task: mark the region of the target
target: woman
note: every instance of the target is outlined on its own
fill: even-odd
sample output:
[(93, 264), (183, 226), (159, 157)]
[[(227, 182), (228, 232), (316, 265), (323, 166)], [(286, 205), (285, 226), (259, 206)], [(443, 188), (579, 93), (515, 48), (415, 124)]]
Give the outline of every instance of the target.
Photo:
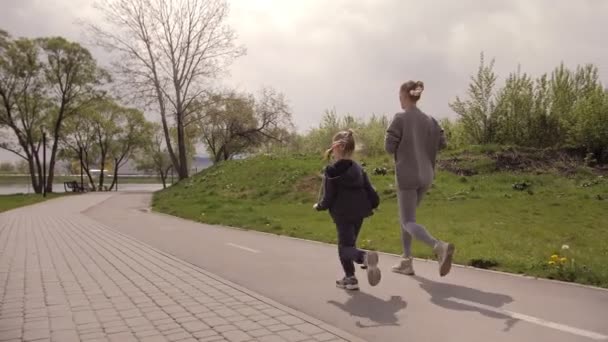
[(436, 239), (422, 226), (416, 223), (416, 209), (426, 192), (433, 182), (436, 157), (439, 150), (446, 147), (445, 137), (442, 129), (434, 118), (427, 115), (418, 108), (417, 104), (424, 89), (424, 84), (420, 81), (408, 81), (401, 86), (399, 94), (400, 101), (403, 112), (396, 114), (387, 131), (385, 142), (385, 148), (387, 152), (394, 156), (396, 167), (396, 176), (398, 200), (400, 215), (403, 250), (403, 258), (398, 265), (393, 267), (393, 272), (409, 275), (414, 275), (411, 253), (412, 238), (416, 238), (431, 247), (438, 258), (440, 276), (445, 276), (450, 272), (454, 249), (454, 245)]

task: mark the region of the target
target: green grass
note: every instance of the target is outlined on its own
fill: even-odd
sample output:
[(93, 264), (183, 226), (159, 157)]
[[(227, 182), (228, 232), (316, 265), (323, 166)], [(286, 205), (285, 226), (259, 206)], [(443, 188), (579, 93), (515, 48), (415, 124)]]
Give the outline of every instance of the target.
[[(496, 264), (493, 269), (608, 287), (608, 218), (608, 179), (599, 178), (591, 173), (583, 173), (570, 178), (550, 173), (494, 173), (489, 171), (488, 161), (483, 159), (477, 166), (480, 174), (465, 178), (448, 172), (439, 172), (434, 185), (419, 210), (418, 222), (426, 226), (436, 237), (455, 243), (457, 247), (456, 262), (462, 264)], [(246, 160), (226, 162), (212, 167), (189, 179), (156, 194), (153, 203), (154, 210), (201, 222), (226, 225), (332, 243), (336, 242), (335, 230), (327, 213), (317, 213), (311, 209), (319, 190), (320, 179), (319, 172), (325, 164), (316, 157), (298, 156), (277, 157), (261, 156)], [(360, 247), (401, 254), (396, 197), (393, 182), (393, 174), (384, 176), (371, 175), (372, 181), (382, 197), (381, 209), (365, 223), (360, 239)], [(575, 267), (555, 268), (547, 264), (550, 256), (559, 251), (563, 244), (570, 245), (569, 256), (575, 260)], [(389, 158), (366, 160), (368, 172), (379, 166), (392, 167)], [(414, 250), (417, 257), (431, 257), (431, 250), (415, 242)], [(527, 182), (532, 186), (524, 191), (513, 190), (513, 183)]]
[(58, 197), (65, 196), (65, 194), (48, 193), (46, 198), (43, 197), (42, 194), (24, 194), (4, 195), (0, 195), (0, 212), (2, 212), (21, 207), (34, 204)]
[[(159, 177), (141, 176), (136, 177), (118, 177), (119, 184), (157, 184), (162, 183)], [(5, 175), (0, 175), (0, 185), (11, 185), (26, 184), (31, 183), (31, 178), (28, 176), (17, 176), (9, 175), (3, 174)], [(58, 176), (54, 178), (54, 184), (61, 184), (67, 181), (74, 181), (80, 182), (80, 176)], [(106, 185), (110, 185), (112, 178), (106, 178)], [(85, 175), (85, 183), (87, 183), (87, 179)], [(170, 184), (170, 179), (168, 181)]]

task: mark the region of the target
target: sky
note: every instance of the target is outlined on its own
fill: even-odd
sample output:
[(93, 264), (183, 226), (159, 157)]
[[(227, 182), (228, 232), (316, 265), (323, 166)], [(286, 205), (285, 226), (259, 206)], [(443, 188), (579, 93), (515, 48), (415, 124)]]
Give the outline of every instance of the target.
[[(231, 8), (229, 22), (238, 35), (238, 42), (247, 48), (247, 55), (240, 58), (231, 66), (229, 76), (222, 82), (241, 91), (255, 92), (263, 86), (271, 86), (285, 94), (289, 101), (298, 130), (304, 132), (317, 124), (327, 108), (365, 118), (375, 114), (393, 115), (399, 110), (398, 87), (407, 80), (422, 80), (426, 87), (419, 106), (427, 113), (438, 118), (456, 117), (447, 104), (457, 96), (464, 96), (470, 76), (478, 67), (480, 52), (484, 52), (487, 59), (496, 58), (495, 70), (503, 77), (520, 66), (522, 71), (537, 75), (550, 71), (562, 61), (569, 67), (591, 62), (598, 66), (603, 83), (608, 85), (608, 45), (605, 38), (608, 33), (608, 0), (508, 0), (425, 0), (229, 0)], [(31, 37), (61, 35), (74, 40), (85, 41), (81, 26), (75, 22), (79, 19), (95, 21), (101, 18), (92, 5), (94, 0), (0, 0), (0, 27), (15, 36)], [(0, 160), (7, 156), (0, 151)]]

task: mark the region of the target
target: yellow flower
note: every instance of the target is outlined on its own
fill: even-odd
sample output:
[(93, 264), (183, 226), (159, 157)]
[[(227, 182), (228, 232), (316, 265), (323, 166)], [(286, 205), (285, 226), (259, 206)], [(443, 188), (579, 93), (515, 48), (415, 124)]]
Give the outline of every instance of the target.
[(561, 263), (565, 263), (567, 260), (567, 258), (566, 257), (562, 257), (560, 260)]
[(549, 261), (548, 263), (549, 265), (553, 265), (556, 263), (553, 261)]
[(559, 256), (555, 254), (551, 256), (551, 260), (556, 261), (559, 259)]

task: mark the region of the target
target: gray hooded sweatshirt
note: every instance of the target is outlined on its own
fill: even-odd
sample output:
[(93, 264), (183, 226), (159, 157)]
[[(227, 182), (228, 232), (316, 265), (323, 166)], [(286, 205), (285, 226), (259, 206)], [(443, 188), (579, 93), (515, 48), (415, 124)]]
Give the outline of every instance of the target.
[(395, 115), (387, 131), (385, 139), (385, 148), (388, 153), (394, 156), (396, 167), (396, 178), (399, 189), (404, 190), (417, 189), (429, 187), (432, 183), (434, 178), (434, 170), (438, 151), (447, 146), (443, 130), (435, 119), (427, 115), (417, 108), (412, 108)]

